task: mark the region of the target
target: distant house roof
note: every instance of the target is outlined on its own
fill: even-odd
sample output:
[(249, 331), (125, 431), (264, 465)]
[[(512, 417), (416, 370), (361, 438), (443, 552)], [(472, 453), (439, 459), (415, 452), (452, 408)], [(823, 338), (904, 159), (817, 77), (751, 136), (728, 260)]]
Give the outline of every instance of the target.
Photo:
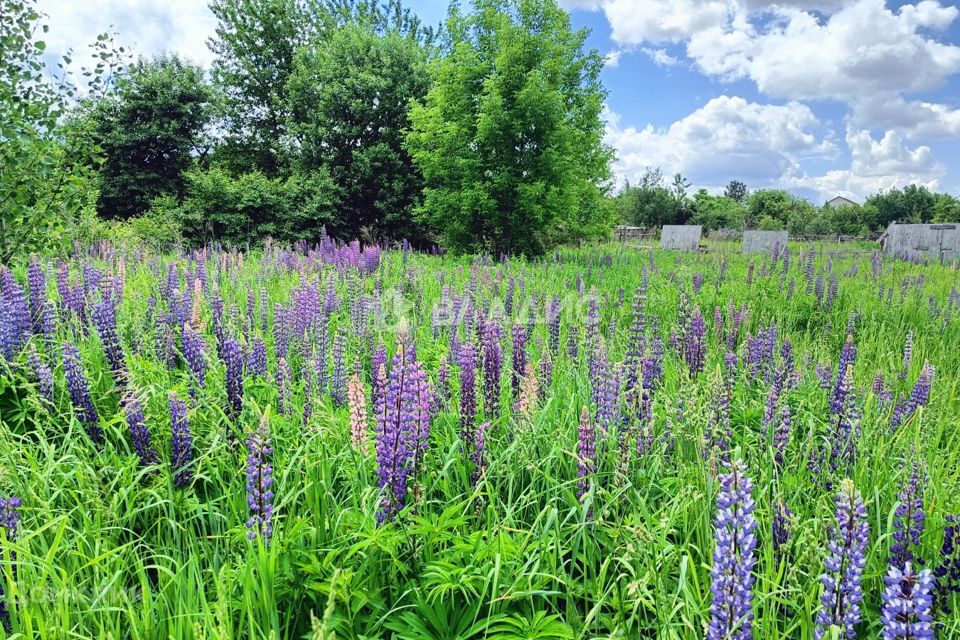
[(860, 207), (859, 203), (858, 203), (847, 198), (841, 196), (837, 196), (830, 200), (826, 203), (828, 207), (837, 208), (851, 206), (855, 206)]

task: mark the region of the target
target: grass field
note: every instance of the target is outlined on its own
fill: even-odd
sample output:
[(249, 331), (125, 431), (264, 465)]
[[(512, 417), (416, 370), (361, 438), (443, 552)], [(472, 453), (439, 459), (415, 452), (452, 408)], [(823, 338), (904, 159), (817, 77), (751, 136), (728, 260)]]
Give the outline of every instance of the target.
[[(693, 255), (605, 246), (564, 250), (537, 262), (444, 257), (325, 244), (320, 247), (168, 256), (100, 247), (66, 261), (26, 260), (3, 273), (0, 313), (0, 496), (17, 499), (0, 505), (3, 601), (10, 638), (695, 638), (714, 637), (812, 638), (828, 616), (845, 614), (857, 638), (880, 638), (885, 588), (934, 599), (926, 609), (939, 638), (958, 637), (960, 564), (947, 517), (960, 513), (960, 372), (960, 299), (957, 270), (861, 255), (815, 256), (799, 244), (777, 258), (723, 251)], [(863, 555), (862, 602), (856, 603), (857, 543), (847, 525), (869, 529)], [(891, 564), (909, 575), (883, 583)], [(831, 600), (831, 576), (838, 574), (840, 597)]]

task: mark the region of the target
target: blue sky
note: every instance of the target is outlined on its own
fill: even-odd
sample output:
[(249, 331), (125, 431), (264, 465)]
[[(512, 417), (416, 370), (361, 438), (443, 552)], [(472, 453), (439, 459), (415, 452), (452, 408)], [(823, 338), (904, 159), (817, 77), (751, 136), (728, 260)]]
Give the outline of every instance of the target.
[[(743, 180), (750, 188), (783, 187), (819, 202), (838, 194), (860, 200), (874, 191), (916, 183), (960, 195), (960, 9), (953, 3), (934, 0), (779, 0), (560, 0), (575, 25), (592, 29), (589, 44), (607, 56), (602, 78), (608, 90), (606, 140), (618, 153), (614, 169), (619, 181), (636, 180), (647, 167), (660, 167), (667, 176), (680, 171), (696, 186), (718, 191), (731, 179)], [(216, 24), (202, 0), (38, 0), (52, 27), (46, 41), (52, 53), (71, 48), (81, 54), (97, 33), (112, 27), (119, 42), (147, 55), (172, 50), (205, 65), (211, 61), (205, 42)], [(410, 6), (428, 22), (439, 22), (446, 13), (447, 0), (409, 0)]]

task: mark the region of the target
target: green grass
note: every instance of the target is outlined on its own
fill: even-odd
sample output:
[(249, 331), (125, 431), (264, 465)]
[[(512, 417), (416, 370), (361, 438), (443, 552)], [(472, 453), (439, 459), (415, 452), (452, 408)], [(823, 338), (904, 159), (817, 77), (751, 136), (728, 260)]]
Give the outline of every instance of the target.
[[(348, 278), (328, 264), (291, 269), (275, 250), (237, 256), (215, 253), (205, 262), (211, 289), (203, 298), (201, 317), (211, 363), (207, 383), (189, 409), (196, 459), (193, 485), (175, 489), (168, 468), (149, 474), (138, 465), (113, 380), (94, 329), (61, 320), (57, 339), (78, 342), (108, 443), (98, 452), (73, 416), (57, 350), (31, 339), (56, 369), (56, 403), (42, 401), (22, 354), (0, 369), (0, 493), (22, 497), (20, 535), (3, 546), (3, 587), (15, 637), (32, 638), (468, 638), (703, 638), (708, 615), (717, 460), (703, 445), (726, 350), (714, 331), (713, 307), (748, 305), (744, 334), (772, 324), (793, 343), (800, 381), (784, 395), (793, 412), (793, 431), (784, 468), (777, 473), (760, 427), (769, 385), (740, 369), (732, 399), (733, 455), (747, 462), (759, 519), (754, 609), (756, 638), (812, 638), (836, 485), (849, 476), (867, 502), (871, 530), (860, 638), (878, 638), (880, 598), (898, 495), (916, 459), (925, 471), (923, 556), (930, 568), (937, 565), (945, 515), (960, 512), (960, 437), (957, 430), (960, 321), (944, 317), (956, 270), (885, 260), (880, 277), (872, 278), (870, 256), (817, 257), (816, 270), (839, 274), (839, 294), (830, 308), (806, 294), (795, 246), (789, 274), (762, 275), (764, 258), (723, 251), (694, 255), (636, 250), (614, 245), (565, 250), (540, 262), (474, 263), (470, 260), (386, 252), (376, 273), (358, 281), (365, 296), (383, 300), (384, 317), (349, 335), (348, 371), (359, 365), (369, 398), (371, 346), (383, 343), (393, 354), (398, 325), (408, 326), (432, 381), (449, 349), (448, 327), (432, 328), (431, 311), (440, 300), (442, 283), (463, 294), (474, 267), (476, 304), (503, 300), (508, 276), (517, 279), (514, 315), (533, 291), (541, 303), (556, 295), (567, 301), (552, 381), (541, 381), (541, 402), (530, 424), (516, 425), (510, 403), (510, 320), (505, 323), (501, 416), (483, 416), (482, 383), (478, 390), (479, 419), (492, 421), (488, 469), (477, 488), (471, 482), (472, 465), (459, 435), (459, 368), (451, 367), (452, 394), (432, 421), (429, 453), (409, 504), (396, 521), (377, 527), (376, 455), (351, 448), (347, 408), (334, 408), (327, 393), (313, 396), (313, 415), (305, 424), (299, 348), (290, 347), (295, 390), (292, 410), (281, 416), (276, 407), (272, 304), (289, 304), (292, 288), (312, 282), (324, 293), (331, 272), (343, 302), (330, 326), (350, 325)], [(632, 294), (649, 268), (648, 311), (665, 343), (676, 326), (680, 292), (686, 290), (707, 319), (707, 366), (693, 379), (676, 353), (666, 347), (663, 384), (654, 394), (655, 434), (672, 424), (677, 444), (619, 462), (613, 433), (601, 444), (599, 466), (584, 506), (577, 499), (577, 421), (591, 394), (583, 346), (586, 297), (575, 289), (578, 276), (601, 298), (601, 330), (613, 361), (621, 362), (628, 346)], [(170, 460), (170, 429), (166, 401), (171, 388), (186, 400), (192, 382), (182, 362), (170, 370), (156, 354), (157, 332), (146, 298), (159, 299), (171, 259), (186, 273), (187, 257), (124, 254), (126, 282), (118, 314), (130, 385), (143, 400), (149, 428), (162, 460)], [(821, 389), (814, 365), (836, 365), (852, 313), (858, 352), (855, 377), (864, 413), (854, 464), (835, 473), (812, 474), (807, 465), (809, 451), (829, 433), (828, 391)], [(213, 345), (210, 300), (215, 290), (225, 299), (227, 334), (240, 337), (249, 290), (258, 324), (261, 286), (268, 292), (271, 328), (261, 333), (268, 345), (269, 379), (246, 378), (244, 411), (234, 423), (227, 416), (223, 366)], [(269, 545), (246, 538), (245, 450), (227, 436), (253, 430), (266, 413), (274, 443), (276, 531)], [(902, 394), (908, 394), (926, 361), (938, 371), (930, 404), (892, 434), (889, 411), (869, 389), (877, 370)], [(776, 562), (770, 540), (772, 506), (784, 500), (794, 514), (788, 559)], [(548, 342), (548, 327), (540, 322), (531, 337), (528, 359), (538, 362)], [(914, 358), (905, 380), (898, 380), (906, 334), (914, 331)], [(580, 324), (580, 357), (566, 356), (568, 328)], [(939, 638), (960, 637), (960, 621), (942, 616)], [(118, 256), (86, 260), (108, 273), (118, 271)], [(877, 300), (879, 287), (894, 288), (892, 303)], [(923, 276), (922, 286), (909, 285), (901, 300), (901, 282)], [(683, 420), (674, 425), (676, 400), (684, 400)], [(700, 293), (692, 293), (693, 274), (705, 277)], [(78, 279), (83, 259), (73, 259), (70, 272)], [(756, 262), (752, 283), (746, 284), (749, 261)], [(726, 260), (726, 277), (718, 284), (721, 259)], [(52, 276), (47, 293), (57, 300)]]

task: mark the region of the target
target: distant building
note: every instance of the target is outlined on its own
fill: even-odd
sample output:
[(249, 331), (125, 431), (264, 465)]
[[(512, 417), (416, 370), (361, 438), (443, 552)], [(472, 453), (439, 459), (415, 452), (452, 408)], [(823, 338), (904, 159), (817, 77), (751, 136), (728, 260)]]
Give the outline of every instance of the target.
[(827, 202), (826, 206), (833, 208), (852, 207), (859, 207), (860, 204), (847, 198), (841, 196), (837, 196)]

